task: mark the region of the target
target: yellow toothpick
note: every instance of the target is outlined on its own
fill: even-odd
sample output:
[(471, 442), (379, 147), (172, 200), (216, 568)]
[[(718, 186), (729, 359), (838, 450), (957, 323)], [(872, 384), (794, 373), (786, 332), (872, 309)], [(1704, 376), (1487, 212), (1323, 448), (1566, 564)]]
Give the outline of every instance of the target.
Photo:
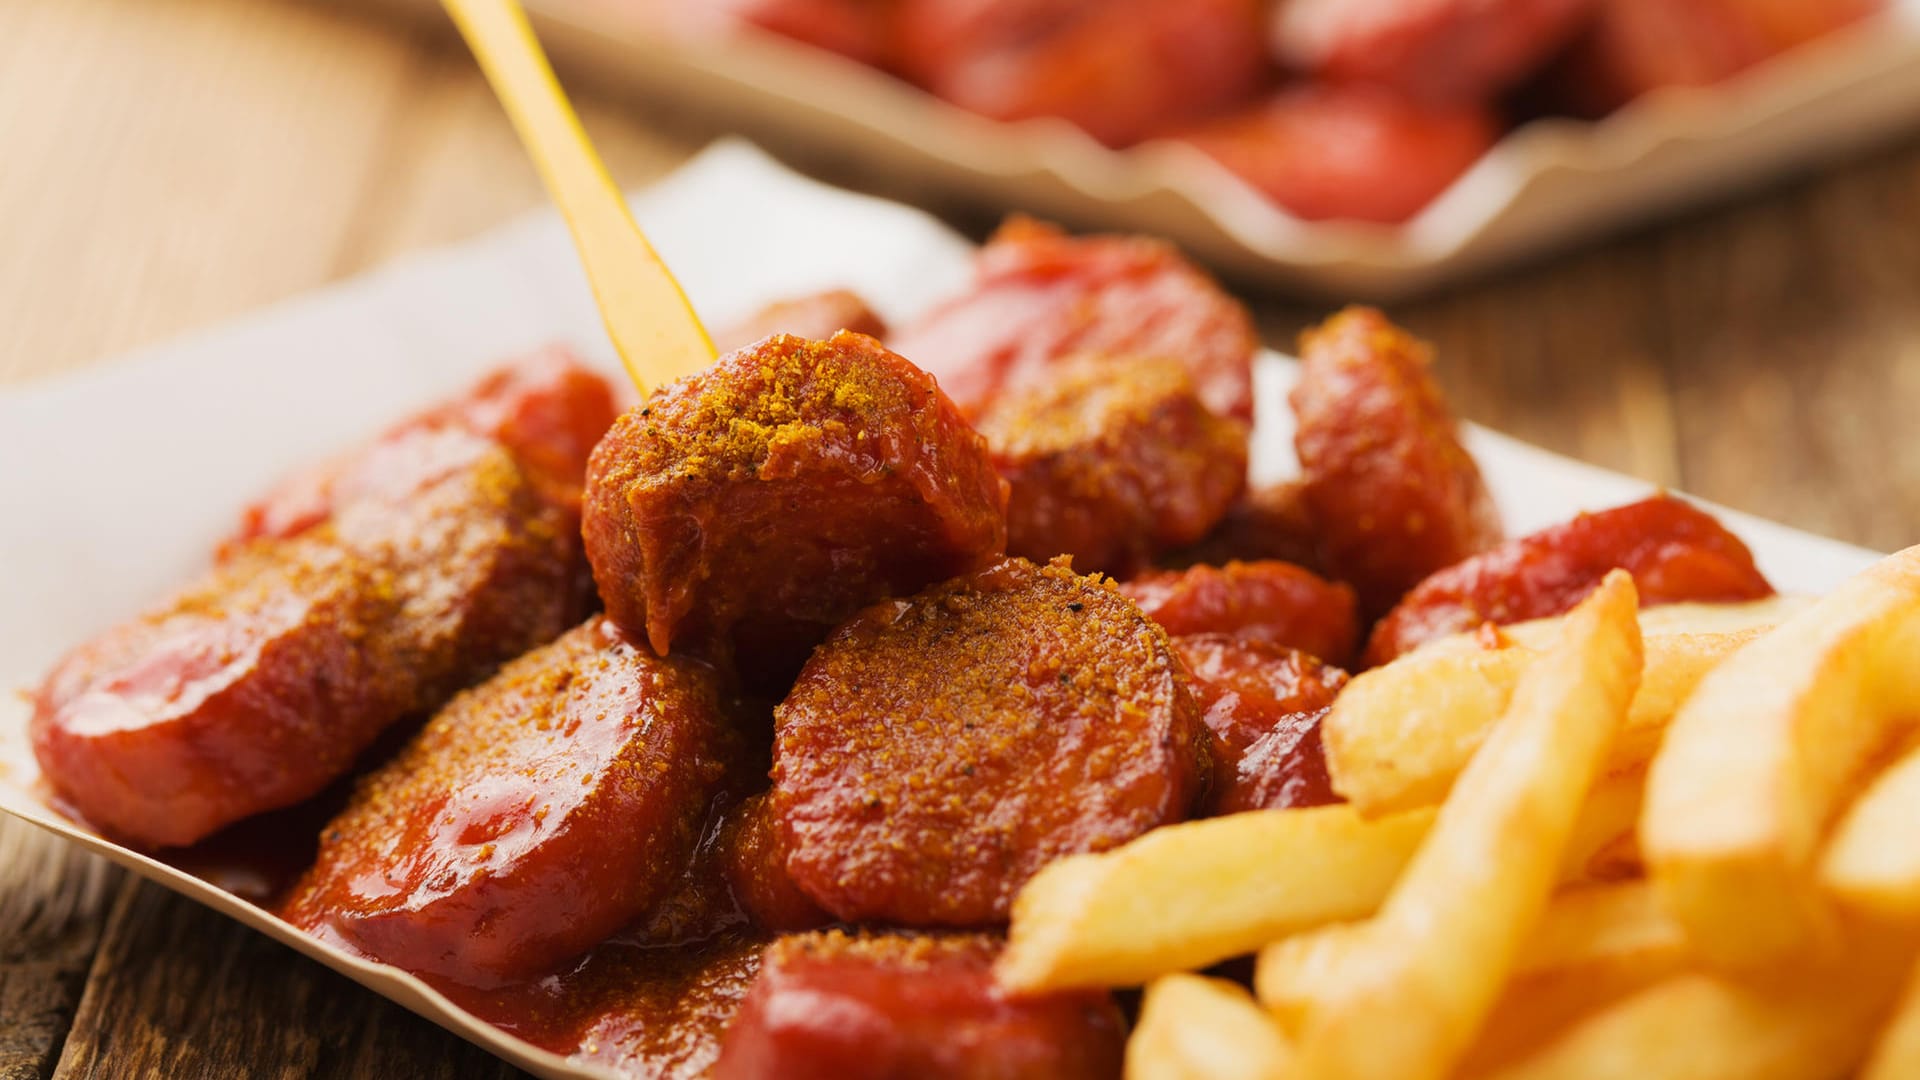
[(547, 189), (568, 224), (608, 332), (632, 379), (641, 392), (708, 366), (715, 357), (715, 348), (679, 285), (640, 230), (557, 81), (518, 0), (443, 0), (505, 109)]

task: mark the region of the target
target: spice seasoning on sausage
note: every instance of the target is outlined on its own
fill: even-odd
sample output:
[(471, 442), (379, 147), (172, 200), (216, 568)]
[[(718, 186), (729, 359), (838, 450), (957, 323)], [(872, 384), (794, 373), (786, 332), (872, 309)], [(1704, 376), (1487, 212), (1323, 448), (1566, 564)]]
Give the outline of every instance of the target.
[(1145, 566), (1161, 552), (1197, 541), (1218, 523), (1245, 484), (1248, 450), (1246, 425), (1214, 415), (1200, 400), (1184, 367), (1174, 360), (1146, 358), (1124, 359), (1094, 356), (1063, 362), (1048, 383), (1003, 397), (978, 423), (1009, 486), (1008, 553), (1042, 561), (1068, 553), (1082, 570), (1126, 574)]
[(492, 680), (454, 700), (398, 756), (362, 781), (345, 811), (324, 829), (318, 860), (285, 906), (289, 922), (404, 969), (482, 987), (534, 976), (580, 954), (644, 912), (673, 889), (695, 848), (711, 797), (725, 779), (732, 748), (713, 672), (695, 660), (656, 658), (646, 647), (630, 644), (605, 619), (597, 618), (511, 664)]
[(1075, 575), (1063, 559), (1045, 567), (1013, 558), (903, 600), (883, 602), (859, 614), (817, 650), (776, 715), (773, 802), (789, 842), (788, 870), (802, 890), (837, 918), (923, 926), (983, 926), (1005, 921), (1015, 891), (1045, 864), (1065, 854), (1110, 849), (1152, 828), (1184, 819), (1206, 783), (1205, 731), (1167, 636), (1103, 579)]
[(73, 651), (50, 673), (36, 695), (31, 734), (42, 769), (57, 791), (97, 828), (153, 847), (190, 844), (244, 817), (293, 804), (320, 792), (390, 725), (435, 707), (502, 661), (561, 632), (582, 614), (576, 582), (582, 560), (565, 511), (544, 499), (508, 453), (492, 441), (455, 429), (420, 429), (384, 440), (362, 454), (342, 477), (329, 520), (290, 539), (263, 539), (240, 546), (200, 581), (159, 606)]
[(841, 332), (823, 343), (779, 335), (720, 359), (713, 368), (666, 387), (619, 419), (590, 461), (584, 536), (609, 616), (661, 653), (680, 646), (740, 658), (743, 675), (777, 684), (833, 626), (869, 602), (915, 589), (991, 561), (1005, 546), (1005, 490), (981, 441), (926, 374), (863, 335)]

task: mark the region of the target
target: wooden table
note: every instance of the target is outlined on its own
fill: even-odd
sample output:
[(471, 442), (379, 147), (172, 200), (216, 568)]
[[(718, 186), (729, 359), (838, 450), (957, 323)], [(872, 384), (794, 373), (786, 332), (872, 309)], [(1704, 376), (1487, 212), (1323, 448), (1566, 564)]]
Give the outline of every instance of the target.
[[(537, 185), (487, 91), (452, 38), (336, 11), (266, 0), (5, 0), (0, 9), (0, 204), (5, 256), (0, 265), (0, 382), (73, 370), (129, 347), (191, 329), (374, 265), (402, 251), (468, 236), (542, 201)], [(1439, 344), (1443, 376), (1464, 415), (1557, 450), (1832, 536), (1886, 549), (1920, 541), (1920, 436), (1909, 431), (1920, 392), (1920, 139), (1824, 174), (1792, 181), (1734, 204), (1398, 308), (1394, 314)], [(8, 823), (0, 826), (0, 1076), (488, 1076), (512, 1069), (276, 944), (111, 868)], [(625, 185), (661, 176), (719, 132), (666, 106), (599, 97), (583, 94), (586, 122)], [(1254, 297), (1268, 340), (1282, 347), (1319, 309)], [(852, 187), (878, 179), (826, 156), (804, 154), (794, 163)], [(991, 223), (982, 213), (937, 206), (974, 233)]]

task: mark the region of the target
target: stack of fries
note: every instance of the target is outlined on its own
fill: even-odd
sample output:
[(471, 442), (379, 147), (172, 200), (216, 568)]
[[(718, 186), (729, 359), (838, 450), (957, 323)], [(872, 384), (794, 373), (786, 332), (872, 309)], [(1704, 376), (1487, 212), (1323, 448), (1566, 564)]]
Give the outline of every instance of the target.
[[(1432, 1080), (1443, 1077), (1734, 1080), (1920, 1077), (1920, 725), (1920, 546), (1888, 557), (1820, 600), (1717, 607), (1684, 604), (1639, 612), (1632, 580), (1618, 571), (1568, 616), (1436, 643), (1354, 679), (1323, 724), (1330, 771), (1346, 805), (1234, 815), (1161, 829), (1113, 852), (1063, 859), (1035, 878), (1019, 897), (998, 977), (1013, 990), (1145, 986), (1141, 1017), (1128, 1048), (1129, 1077)], [(1191, 973), (1248, 953), (1257, 955), (1251, 995), (1239, 982)]]

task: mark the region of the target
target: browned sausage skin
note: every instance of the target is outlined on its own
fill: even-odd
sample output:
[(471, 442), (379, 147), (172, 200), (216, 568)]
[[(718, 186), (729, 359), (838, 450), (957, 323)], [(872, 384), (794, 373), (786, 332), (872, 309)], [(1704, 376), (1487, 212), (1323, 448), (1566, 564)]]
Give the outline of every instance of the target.
[(1496, 511), (1477, 466), (1460, 441), (1457, 424), (1429, 370), (1431, 351), (1371, 308), (1349, 308), (1302, 336), (1302, 374), (1290, 397), (1298, 422), (1295, 441), (1326, 572), (1356, 588), (1365, 617), (1377, 617), (1428, 574), (1496, 544), (1502, 538)]
[[(503, 445), (546, 497), (577, 520), (588, 455), (618, 414), (611, 385), (562, 346), (553, 346), (493, 370), (457, 396), (401, 421), (376, 442), (390, 441), (425, 429), (452, 428), (488, 438)], [(227, 553), (254, 539), (290, 537), (330, 519), (337, 503), (352, 503), (363, 450), (357, 450), (293, 474), (244, 511), (238, 527), (222, 548)]]
[(36, 696), (31, 734), (42, 769), (59, 794), (97, 828), (140, 844), (186, 845), (244, 817), (299, 802), (328, 786), (388, 725), (437, 705), (502, 661), (557, 634), (580, 617), (579, 556), (570, 514), (546, 499), (500, 444), (460, 430), (428, 428), (402, 432), (365, 451), (337, 476), (329, 519), (291, 539), (263, 539), (236, 548), (208, 576), (159, 606), (74, 651), (51, 672)]
[(1008, 553), (1040, 561), (1070, 553), (1081, 570), (1126, 574), (1147, 565), (1157, 554), (1198, 540), (1219, 522), (1246, 482), (1247, 426), (1212, 414), (1201, 401), (1185, 367), (1172, 359), (1095, 357), (1063, 362), (1048, 382), (1004, 398), (978, 421), (1001, 473), (1009, 481)]
[(1204, 784), (1204, 730), (1167, 636), (1103, 580), (1075, 575), (1064, 560), (1046, 566), (1011, 559), (904, 600), (883, 602), (860, 613), (817, 650), (776, 714), (773, 801), (788, 840), (787, 868), (802, 890), (838, 918), (926, 926), (978, 926), (1003, 922), (1018, 888), (1045, 864), (1065, 854), (1108, 849), (1157, 826), (1184, 819)]
[(937, 377), (942, 387), (969, 417), (983, 416), (1003, 393), (1047, 382), (1057, 361), (1082, 354), (1173, 357), (1187, 366), (1202, 399), (1216, 414), (1246, 421), (1253, 420), (1252, 364), (1259, 345), (1247, 309), (1166, 244), (1140, 236), (1069, 236), (1054, 226), (1017, 216), (1004, 223), (977, 255), (975, 285), (899, 331), (889, 343)]
[(661, 653), (682, 645), (740, 657), (744, 675), (794, 669), (810, 647), (848, 615), (880, 597), (904, 593), (989, 562), (1003, 549), (1005, 491), (983, 444), (927, 374), (864, 335), (842, 332), (823, 342), (781, 335), (729, 354), (708, 370), (669, 385), (620, 418), (591, 458), (586, 497), (584, 540), (610, 617)]
[(651, 907), (675, 887), (698, 839), (710, 799), (722, 783), (735, 750), (713, 672), (697, 660), (659, 659), (598, 616), (552, 644), (523, 657), (443, 710), (399, 756), (361, 782), (350, 804), (323, 832), (319, 857), (286, 906), (292, 922), (397, 966), (479, 987), (528, 978), (584, 951)]
[(986, 935), (936, 936), (827, 932), (782, 938), (766, 950), (758, 973), (724, 1038), (713, 1076), (718, 1080), (858, 1080), (907, 1077), (935, 1080), (994, 1077), (1003, 1080), (1103, 1080), (1120, 1075), (1125, 1024), (1110, 995), (1098, 992), (1059, 993), (1024, 999), (1010, 998), (995, 985), (991, 968), (1001, 943)]
[(1359, 632), (1353, 590), (1344, 584), (1325, 580), (1298, 566), (1278, 561), (1234, 562), (1221, 566), (1197, 565), (1182, 571), (1163, 571), (1142, 575), (1120, 585), (1121, 592), (1176, 638), (1186, 635), (1217, 633), (1304, 651), (1316, 657), (1343, 664), (1355, 649)]

